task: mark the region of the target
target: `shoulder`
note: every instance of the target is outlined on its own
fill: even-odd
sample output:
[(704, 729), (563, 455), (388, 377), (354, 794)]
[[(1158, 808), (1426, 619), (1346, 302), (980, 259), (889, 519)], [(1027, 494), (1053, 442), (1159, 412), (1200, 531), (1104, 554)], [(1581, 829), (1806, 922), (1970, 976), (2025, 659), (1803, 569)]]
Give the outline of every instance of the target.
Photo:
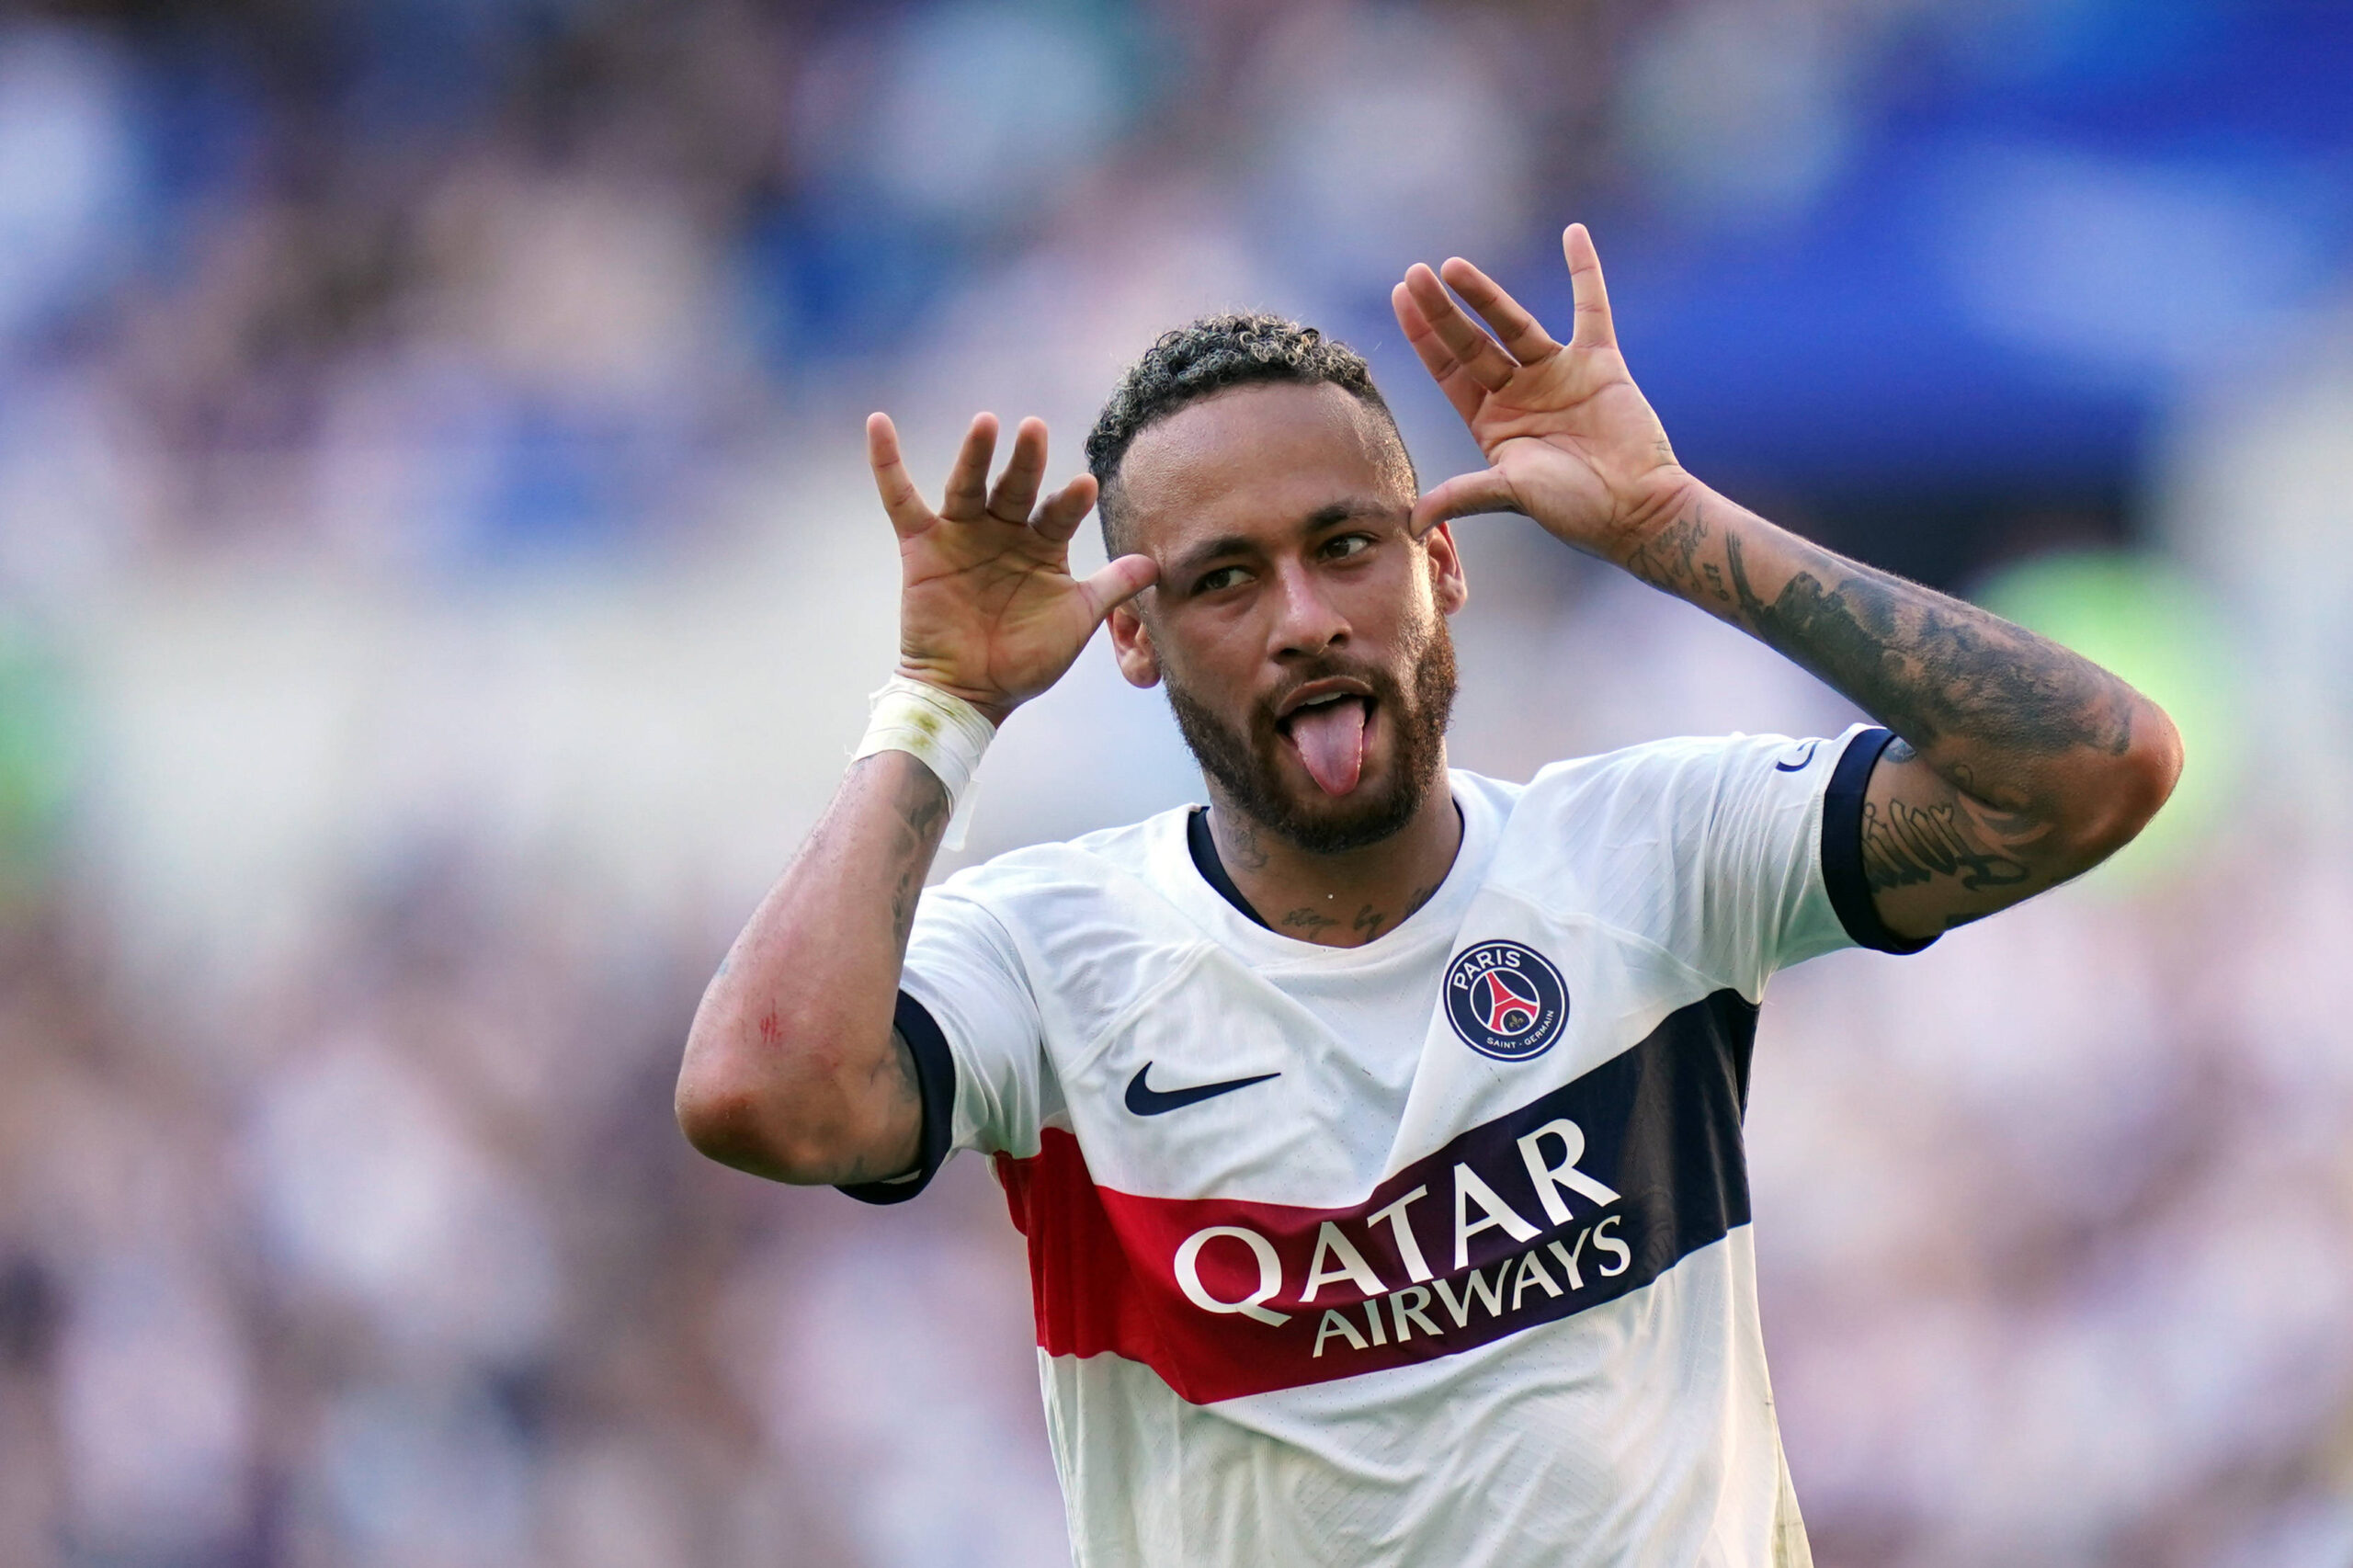
[(1603, 890), (1644, 888), (1643, 900), (1654, 901), (1701, 873), (1706, 850), (1754, 813), (1749, 808), (1766, 796), (1802, 812), (1815, 800), (1836, 751), (1836, 742), (1737, 734), (1665, 739), (1549, 765), (1518, 795), (1499, 846), (1503, 880), (1555, 889), (1574, 887), (1608, 903)]
[(1164, 983), (1193, 960), (1208, 938), (1172, 900), (1168, 882), (1188, 867), (1184, 808), (1132, 824), (1068, 841), (1025, 846), (959, 872), (924, 894), (909, 954), (910, 965), (928, 964), (938, 945), (983, 943), (1037, 999), (1053, 1034), (1086, 1038), (1138, 995)]
[(1074, 839), (1026, 846), (954, 873), (931, 892), (987, 906), (1005, 918), (1074, 897), (1094, 900), (1147, 888), (1162, 872), (1159, 863), (1172, 842), (1181, 848), (1187, 808), (1180, 808), (1134, 824), (1099, 831)]
[(1591, 801), (1598, 799), (1665, 800), (1695, 792), (1711, 792), (1727, 778), (1767, 770), (1795, 772), (1809, 769), (1817, 757), (1815, 748), (1833, 748), (1833, 742), (1795, 739), (1786, 735), (1733, 733), (1728, 735), (1672, 737), (1626, 747), (1609, 753), (1556, 762), (1540, 771), (1528, 788), (1529, 801), (1540, 806), (1567, 801)]

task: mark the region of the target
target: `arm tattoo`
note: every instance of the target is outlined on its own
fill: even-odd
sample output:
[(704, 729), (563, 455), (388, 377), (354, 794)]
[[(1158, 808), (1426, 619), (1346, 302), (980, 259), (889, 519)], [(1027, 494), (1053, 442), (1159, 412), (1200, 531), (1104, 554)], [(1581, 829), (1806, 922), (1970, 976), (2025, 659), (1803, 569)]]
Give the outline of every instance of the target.
[[(1812, 571), (1799, 571), (1768, 605), (1751, 585), (1738, 532), (1726, 532), (1722, 541), (1736, 608), (1746, 625), (1760, 640), (1843, 691), (1918, 746), (1931, 746), (1949, 734), (2034, 758), (2052, 757), (2079, 745), (2119, 756), (2131, 745), (2131, 693), (2120, 680), (2075, 653), (1958, 600), (1873, 570), (1836, 562), (1819, 551), (1823, 564), (1836, 566), (1841, 579), (1831, 587)], [(1705, 528), (1695, 510), (1689, 525)]]
[(1708, 533), (1699, 511), (1696, 506), (1688, 516), (1671, 522), (1660, 533), (1639, 548), (1628, 562), (1635, 576), (1655, 587), (1689, 598), (1709, 597), (1728, 605), (1733, 601), (1719, 569), (1713, 562), (1700, 562), (1695, 558)]
[(1973, 846), (1954, 803), (1945, 802), (1921, 808), (1891, 799), (1885, 817), (1868, 801), (1862, 807), (1862, 862), (1868, 884), (1876, 892), (1925, 882), (1935, 877), (1960, 875), (1961, 887), (1971, 891), (2012, 886), (2027, 881), (2031, 874), (2025, 865), (2003, 854)]
[[(879, 1095), (915, 1110), (920, 1137), (921, 1115), (921, 1088), (912, 1050), (904, 1034), (894, 1028), (892, 1033), (892, 1049), (875, 1065), (869, 1080)], [(897, 1169), (879, 1170), (872, 1167), (883, 1163), (860, 1154), (854, 1160), (840, 1184), (856, 1185), (905, 1176), (915, 1167), (901, 1164)], [(919, 1165), (923, 1153), (918, 1146), (915, 1159)]]
[(907, 770), (894, 804), (901, 831), (897, 847), (900, 869), (892, 898), (892, 928), (902, 955), (909, 939), (925, 875), (950, 811), (947, 789), (926, 767), (917, 766)]

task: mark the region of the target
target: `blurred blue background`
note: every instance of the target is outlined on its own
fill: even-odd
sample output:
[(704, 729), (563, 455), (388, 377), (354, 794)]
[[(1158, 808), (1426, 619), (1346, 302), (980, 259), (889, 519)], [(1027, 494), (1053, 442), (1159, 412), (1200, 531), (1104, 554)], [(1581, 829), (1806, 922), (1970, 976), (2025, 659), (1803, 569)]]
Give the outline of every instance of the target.
[[(861, 463), (860, 416), (887, 406), (932, 475), (974, 408), (1049, 418), (1063, 475), (1116, 372), (1162, 329), (1211, 308), (1268, 306), (1317, 321), (1372, 356), (1428, 479), (1475, 460), (1386, 316), (1386, 289), (1409, 262), (1468, 254), (1562, 320), (1561, 223), (1594, 226), (1631, 364), (1696, 472), (1827, 543), (1986, 601), (2110, 662), (2177, 711), (2190, 746), (2183, 794), (2152, 835), (2093, 878), (1904, 962), (1845, 954), (1785, 976), (1766, 1008), (1750, 1129), (1768, 1335), (1790, 1461), (1824, 1568), (2345, 1568), (2353, 1562), (2353, 846), (2344, 804), (2353, 702), (2353, 11), (2308, 0), (1770, 0), (1681, 4), (756, 4), (751, 0), (129, 0), (10, 7), (0, 19), (0, 1562), (31, 1568), (1051, 1564), (1067, 1552), (1039, 1414), (1021, 1252), (983, 1167), (961, 1161), (923, 1203), (881, 1213), (700, 1165), (670, 1124), (669, 1079), (703, 977), (829, 793), (893, 649), (895, 556)], [(1683, 731), (1834, 731), (1841, 701), (1741, 638), (1499, 517), (1461, 524), (1472, 573), (1456, 761), (1518, 778), (1550, 758)], [(983, 774), (969, 858), (1199, 797), (1160, 701), (1125, 689), (1099, 648), (1008, 729)]]

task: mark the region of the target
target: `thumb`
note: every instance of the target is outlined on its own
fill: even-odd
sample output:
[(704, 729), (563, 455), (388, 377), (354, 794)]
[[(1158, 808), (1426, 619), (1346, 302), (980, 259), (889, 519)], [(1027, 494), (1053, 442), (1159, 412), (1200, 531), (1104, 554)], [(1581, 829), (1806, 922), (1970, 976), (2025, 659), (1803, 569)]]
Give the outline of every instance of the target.
[(1461, 517), (1485, 513), (1525, 512), (1509, 481), (1498, 469), (1490, 469), (1449, 479), (1423, 494), (1412, 510), (1409, 528), (1416, 539), (1437, 525)]
[(1100, 624), (1110, 611), (1153, 584), (1157, 575), (1157, 563), (1148, 556), (1130, 553), (1113, 561), (1077, 585), (1090, 615), (1090, 627)]

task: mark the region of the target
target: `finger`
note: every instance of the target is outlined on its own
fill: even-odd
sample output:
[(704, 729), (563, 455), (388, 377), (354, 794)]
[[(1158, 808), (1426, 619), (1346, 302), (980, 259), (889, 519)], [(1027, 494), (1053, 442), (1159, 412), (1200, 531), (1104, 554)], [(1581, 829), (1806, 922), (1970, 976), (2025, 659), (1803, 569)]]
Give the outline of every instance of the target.
[(1537, 363), (1561, 348), (1531, 313), (1476, 266), (1459, 256), (1445, 262), (1439, 275), (1486, 323), (1504, 349), (1523, 365)]
[(1116, 608), (1153, 584), (1158, 574), (1157, 564), (1148, 556), (1133, 554), (1118, 558), (1079, 584), (1094, 625), (1097, 625)]
[(866, 428), (869, 460), (881, 497), (895, 531), (903, 538), (911, 537), (936, 520), (905, 469), (895, 427), (887, 415), (878, 412), (870, 415)]
[(1413, 509), (1409, 522), (1410, 531), (1417, 538), (1439, 523), (1470, 515), (1525, 511), (1508, 481), (1498, 470), (1491, 469), (1452, 478), (1423, 494)]
[(1425, 265), (1416, 264), (1405, 274), (1404, 284), (1437, 335), (1478, 383), (1491, 392), (1503, 388), (1518, 366), (1492, 337), (1459, 308), (1436, 273)]
[(1405, 284), (1401, 282), (1392, 289), (1392, 308), (1403, 331), (1420, 359), (1458, 414), (1467, 423), (1474, 419), (1482, 405), (1485, 392), (1438, 337)]
[(1030, 524), (1042, 537), (1058, 543), (1066, 542), (1075, 532), (1096, 503), (1097, 495), (1097, 481), (1091, 473), (1079, 475), (1049, 497), (1039, 508)]
[(975, 415), (945, 483), (939, 516), (958, 521), (975, 521), (985, 510), (987, 479), (999, 426), (994, 414), (983, 413)]
[(1575, 306), (1572, 343), (1579, 347), (1615, 347), (1617, 341), (1601, 265), (1588, 230), (1582, 222), (1571, 224), (1563, 233), (1563, 250), (1571, 278)]
[(987, 508), (990, 514), (1007, 523), (1028, 524), (1044, 474), (1047, 453), (1047, 426), (1035, 416), (1024, 419), (1018, 426), (1007, 466), (991, 491)]

